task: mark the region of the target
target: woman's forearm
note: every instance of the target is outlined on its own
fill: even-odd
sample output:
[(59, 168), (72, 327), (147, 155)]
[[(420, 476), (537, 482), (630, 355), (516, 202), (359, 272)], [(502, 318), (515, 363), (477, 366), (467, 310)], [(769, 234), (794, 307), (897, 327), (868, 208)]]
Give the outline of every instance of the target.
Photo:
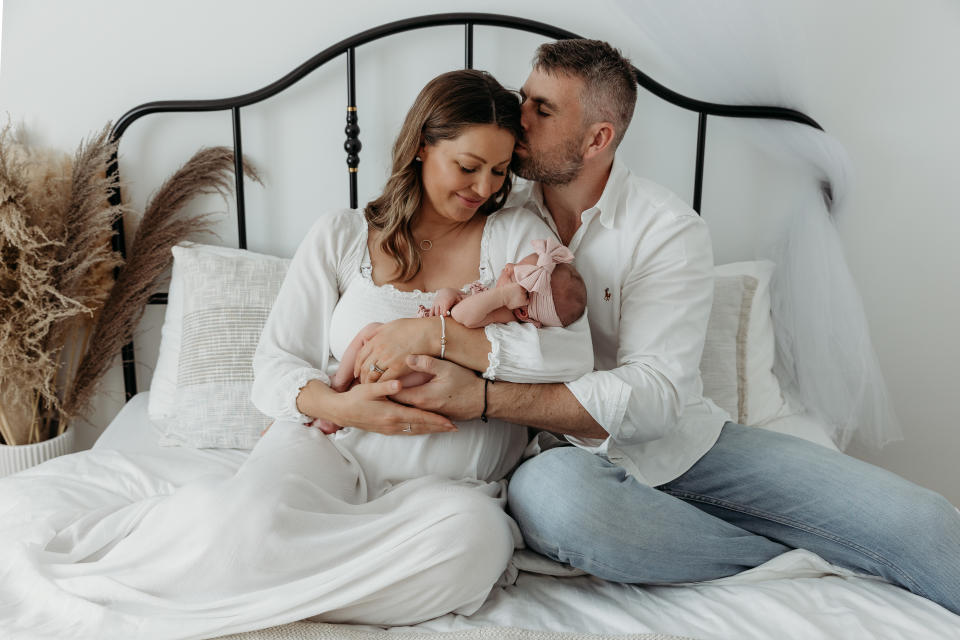
[[(488, 368), (491, 345), (483, 328), (476, 328), (472, 329), (464, 326), (448, 317), (445, 321), (446, 329), (446, 344), (444, 352), (444, 358), (472, 370), (482, 372)], [(431, 355), (439, 356), (440, 335), (438, 326), (436, 341), (437, 348), (432, 350)]]

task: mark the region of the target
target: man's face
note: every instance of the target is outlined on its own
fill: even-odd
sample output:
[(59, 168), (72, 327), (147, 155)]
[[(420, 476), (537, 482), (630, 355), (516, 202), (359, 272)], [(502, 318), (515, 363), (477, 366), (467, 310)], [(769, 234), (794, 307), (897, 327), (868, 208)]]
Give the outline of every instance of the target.
[(534, 68), (522, 88), (522, 125), (525, 137), (515, 147), (512, 167), (516, 173), (522, 177), (549, 185), (560, 185), (568, 183), (578, 176), (583, 164), (583, 151), (585, 140), (582, 105), (579, 98), (583, 85), (582, 79), (564, 74), (552, 75)]

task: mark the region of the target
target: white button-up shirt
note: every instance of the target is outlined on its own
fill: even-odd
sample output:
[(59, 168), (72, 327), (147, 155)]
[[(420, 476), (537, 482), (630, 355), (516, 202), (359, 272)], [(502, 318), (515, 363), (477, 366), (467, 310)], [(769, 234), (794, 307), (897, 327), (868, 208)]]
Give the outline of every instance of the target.
[[(604, 456), (621, 466), (639, 481), (655, 487), (681, 475), (712, 447), (729, 415), (703, 396), (699, 367), (713, 295), (713, 251), (706, 223), (689, 206), (664, 187), (634, 175), (616, 158), (598, 204), (581, 213), (581, 224), (568, 245), (576, 257), (575, 265), (587, 284), (588, 316), (593, 342), (596, 370), (566, 384), (578, 401), (610, 435), (604, 440), (567, 437), (572, 443)], [(525, 207), (541, 215), (556, 234), (557, 228), (544, 204), (540, 184), (524, 184), (511, 195), (510, 205)]]

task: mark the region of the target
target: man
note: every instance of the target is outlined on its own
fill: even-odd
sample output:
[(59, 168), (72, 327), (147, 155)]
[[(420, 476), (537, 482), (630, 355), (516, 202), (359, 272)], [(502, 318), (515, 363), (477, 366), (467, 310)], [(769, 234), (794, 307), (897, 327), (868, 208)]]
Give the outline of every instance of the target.
[(398, 400), (457, 419), (491, 416), (560, 433), (573, 445), (550, 449), (520, 465), (510, 482), (508, 502), (530, 548), (608, 580), (636, 583), (676, 583), (720, 578), (760, 564), (792, 548), (807, 548), (833, 563), (884, 578), (960, 613), (960, 515), (943, 497), (858, 460), (793, 437), (736, 424), (702, 394), (699, 365), (712, 298), (712, 251), (705, 222), (665, 188), (632, 175), (614, 156), (633, 113), (637, 90), (630, 63), (605, 42), (569, 39), (540, 46), (522, 91), (524, 140), (515, 151), (516, 173), (537, 182), (510, 201), (539, 213), (576, 255), (576, 265), (588, 285), (588, 310), (597, 370), (567, 384), (489, 384), (457, 365), (425, 356), (410, 357), (410, 367), (436, 375), (431, 383), (396, 394)]

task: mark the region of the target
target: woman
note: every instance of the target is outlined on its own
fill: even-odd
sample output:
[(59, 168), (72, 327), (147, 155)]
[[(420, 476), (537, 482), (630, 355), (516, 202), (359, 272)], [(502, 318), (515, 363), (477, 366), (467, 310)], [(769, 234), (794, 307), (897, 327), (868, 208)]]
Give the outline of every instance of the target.
[[(281, 463), (315, 476), (314, 486), (338, 487), (336, 513), (349, 512), (378, 517), (362, 531), (344, 524), (342, 543), (377, 568), (369, 577), (363, 602), (340, 606), (318, 616), (325, 620), (407, 624), (453, 611), (468, 614), (477, 609), (505, 567), (514, 545), (514, 523), (503, 513), (500, 480), (518, 460), (526, 441), (525, 430), (498, 421), (462, 423), (456, 426), (443, 417), (393, 403), (387, 396), (400, 389), (397, 381), (361, 383), (342, 393), (333, 392), (326, 372), (331, 355), (339, 360), (358, 330), (369, 323), (416, 317), (420, 305), (430, 307), (436, 289), (448, 287), (466, 290), (475, 281), (492, 287), (503, 266), (527, 254), (531, 240), (552, 235), (542, 221), (520, 210), (491, 214), (503, 205), (510, 188), (508, 167), (520, 128), (519, 102), (487, 73), (457, 70), (440, 76), (425, 87), (409, 111), (395, 145), (392, 174), (382, 195), (360, 212), (347, 210), (332, 213), (317, 222), (297, 251), (263, 333), (254, 362), (253, 400), (261, 411), (278, 419), (251, 456), (274, 455), (273, 448), (284, 451)], [(518, 323), (489, 330), (490, 351), (478, 354), (465, 352), (458, 336), (467, 330), (448, 318), (433, 317), (435, 332), (413, 352), (442, 356), (501, 378), (519, 380), (571, 379), (593, 366), (586, 329), (538, 331)], [(304, 425), (318, 418), (349, 427), (329, 437)], [(395, 573), (375, 545), (389, 545), (391, 559), (403, 558), (409, 569)], [(567, 348), (540, 351), (550, 335)], [(442, 424), (449, 433), (418, 435)], [(551, 375), (530, 367), (529, 362), (539, 362)]]
[[(26, 625), (23, 637), (120, 638), (188, 638), (243, 631), (310, 617), (325, 621), (394, 625), (415, 623), (453, 611), (467, 615), (478, 609), (506, 567), (519, 534), (504, 510), (504, 476), (520, 458), (526, 430), (494, 420), (452, 423), (446, 418), (394, 403), (388, 396), (399, 388), (397, 380), (361, 383), (340, 394), (328, 388), (327, 367), (363, 325), (416, 315), (419, 305), (430, 306), (435, 288), (468, 286), (477, 280), (490, 287), (503, 266), (527, 254), (531, 240), (551, 235), (541, 220), (520, 210), (491, 214), (502, 205), (511, 186), (506, 171), (520, 127), (519, 100), (486, 73), (459, 70), (437, 77), (424, 88), (407, 116), (394, 150), (393, 173), (382, 195), (363, 211), (336, 211), (319, 219), (298, 249), (261, 337), (255, 359), (254, 403), (276, 421), (232, 477), (199, 479), (165, 496), (148, 497), (134, 505), (136, 524), (117, 535), (94, 508), (79, 526), (106, 532), (87, 550), (81, 536), (66, 560), (47, 558), (44, 551), (4, 556), (24, 565), (18, 573), (37, 576), (13, 589), (16, 601), (4, 603), (3, 619)], [(489, 352), (466, 352), (456, 339), (467, 330), (448, 318), (419, 319), (436, 323), (436, 338), (420, 352), (443, 356), (501, 378), (520, 381), (573, 379), (593, 366), (585, 320), (566, 328), (538, 329), (520, 322), (488, 328)], [(304, 424), (318, 418), (349, 426), (329, 436)], [(58, 607), (34, 608), (40, 592), (57, 595)], [(78, 531), (64, 530), (64, 543)]]

